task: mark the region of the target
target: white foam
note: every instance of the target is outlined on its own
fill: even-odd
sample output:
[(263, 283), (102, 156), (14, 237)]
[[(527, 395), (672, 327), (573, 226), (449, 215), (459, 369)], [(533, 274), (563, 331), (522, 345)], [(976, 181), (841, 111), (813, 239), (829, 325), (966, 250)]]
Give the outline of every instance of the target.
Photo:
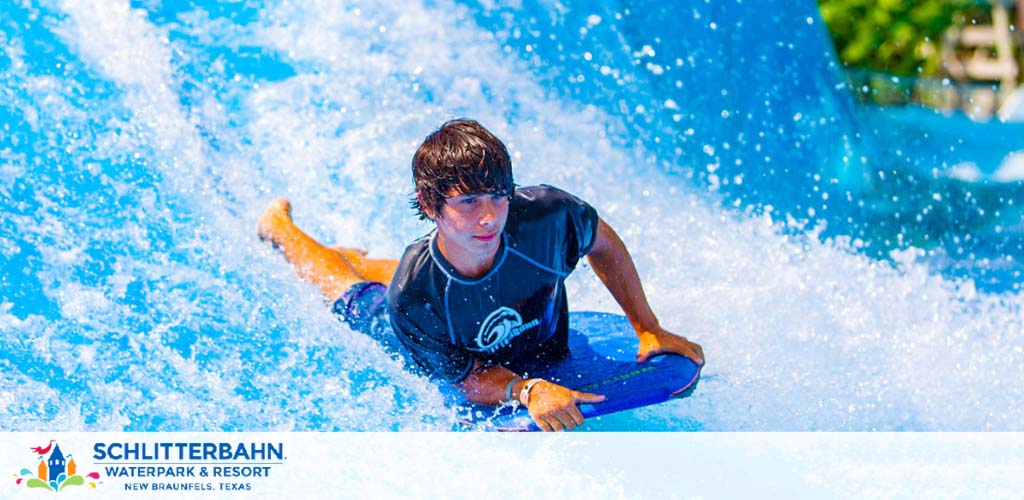
[(983, 175), (978, 166), (972, 162), (962, 162), (952, 167), (947, 174), (950, 177), (967, 182), (977, 182)]
[(993, 179), (1000, 182), (1016, 182), (1024, 180), (1024, 151), (1009, 154), (1003, 161), (998, 169), (992, 176)]

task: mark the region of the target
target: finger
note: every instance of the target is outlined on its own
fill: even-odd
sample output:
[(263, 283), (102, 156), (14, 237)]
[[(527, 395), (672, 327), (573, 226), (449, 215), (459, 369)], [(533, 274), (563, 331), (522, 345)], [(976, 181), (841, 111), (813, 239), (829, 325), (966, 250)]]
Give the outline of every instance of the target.
[(546, 420), (542, 419), (535, 419), (535, 422), (539, 429), (544, 432), (551, 432), (552, 430), (551, 426), (550, 425)]
[(568, 411), (562, 411), (554, 415), (558, 423), (561, 427), (561, 430), (571, 430), (577, 425)]
[(568, 410), (569, 417), (572, 419), (573, 425), (573, 429), (576, 426), (580, 425), (584, 422), (584, 418), (581, 412), (578, 407), (574, 406)]
[(694, 344), (692, 348), (688, 349), (689, 353), (687, 357), (691, 358), (694, 362), (703, 367), (704, 361), (704, 357), (702, 349), (699, 345)]
[(605, 400), (605, 396), (591, 393), (583, 393), (574, 391), (573, 394), (576, 403), (597, 403)]
[(636, 358), (638, 363), (642, 363), (648, 361), (652, 357), (661, 352), (661, 350), (649, 347), (642, 347), (638, 353)]
[(549, 426), (553, 432), (556, 432), (564, 430), (564, 424), (558, 419), (556, 415), (553, 415), (548, 418), (547, 423), (548, 421)]

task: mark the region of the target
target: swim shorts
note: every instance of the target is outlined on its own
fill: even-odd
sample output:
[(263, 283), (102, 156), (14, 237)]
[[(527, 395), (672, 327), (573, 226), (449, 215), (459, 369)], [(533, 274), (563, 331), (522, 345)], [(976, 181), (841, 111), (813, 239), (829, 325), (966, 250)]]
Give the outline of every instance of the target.
[(380, 341), (391, 344), (389, 337), (393, 337), (386, 305), (386, 286), (378, 282), (360, 282), (350, 287), (332, 306), (332, 311), (354, 330), (371, 336)]

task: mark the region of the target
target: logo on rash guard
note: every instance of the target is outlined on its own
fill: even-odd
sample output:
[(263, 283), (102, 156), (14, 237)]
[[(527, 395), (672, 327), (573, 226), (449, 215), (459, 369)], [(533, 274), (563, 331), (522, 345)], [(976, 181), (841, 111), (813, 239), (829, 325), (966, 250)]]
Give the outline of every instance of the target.
[(480, 349), (487, 352), (493, 352), (506, 345), (514, 338), (526, 330), (539, 325), (539, 320), (535, 319), (523, 325), (521, 315), (513, 309), (506, 307), (500, 307), (489, 314), (483, 322), (476, 338), (476, 342)]

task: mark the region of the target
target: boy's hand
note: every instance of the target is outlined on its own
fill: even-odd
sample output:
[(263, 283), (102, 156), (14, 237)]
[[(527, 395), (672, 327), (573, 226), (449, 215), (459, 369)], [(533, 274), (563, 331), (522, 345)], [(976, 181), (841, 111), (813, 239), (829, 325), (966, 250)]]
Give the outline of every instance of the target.
[(528, 410), (531, 417), (541, 430), (547, 432), (554, 431), (571, 430), (583, 423), (584, 419), (576, 403), (597, 403), (604, 400), (606, 396), (589, 393), (577, 392), (560, 385), (545, 381), (539, 381), (530, 390)]
[(704, 366), (704, 355), (700, 345), (690, 341), (683, 337), (667, 331), (660, 327), (649, 330), (645, 330), (638, 333), (639, 343), (637, 362), (644, 362), (657, 354), (672, 353), (682, 355), (692, 360), (699, 366)]

